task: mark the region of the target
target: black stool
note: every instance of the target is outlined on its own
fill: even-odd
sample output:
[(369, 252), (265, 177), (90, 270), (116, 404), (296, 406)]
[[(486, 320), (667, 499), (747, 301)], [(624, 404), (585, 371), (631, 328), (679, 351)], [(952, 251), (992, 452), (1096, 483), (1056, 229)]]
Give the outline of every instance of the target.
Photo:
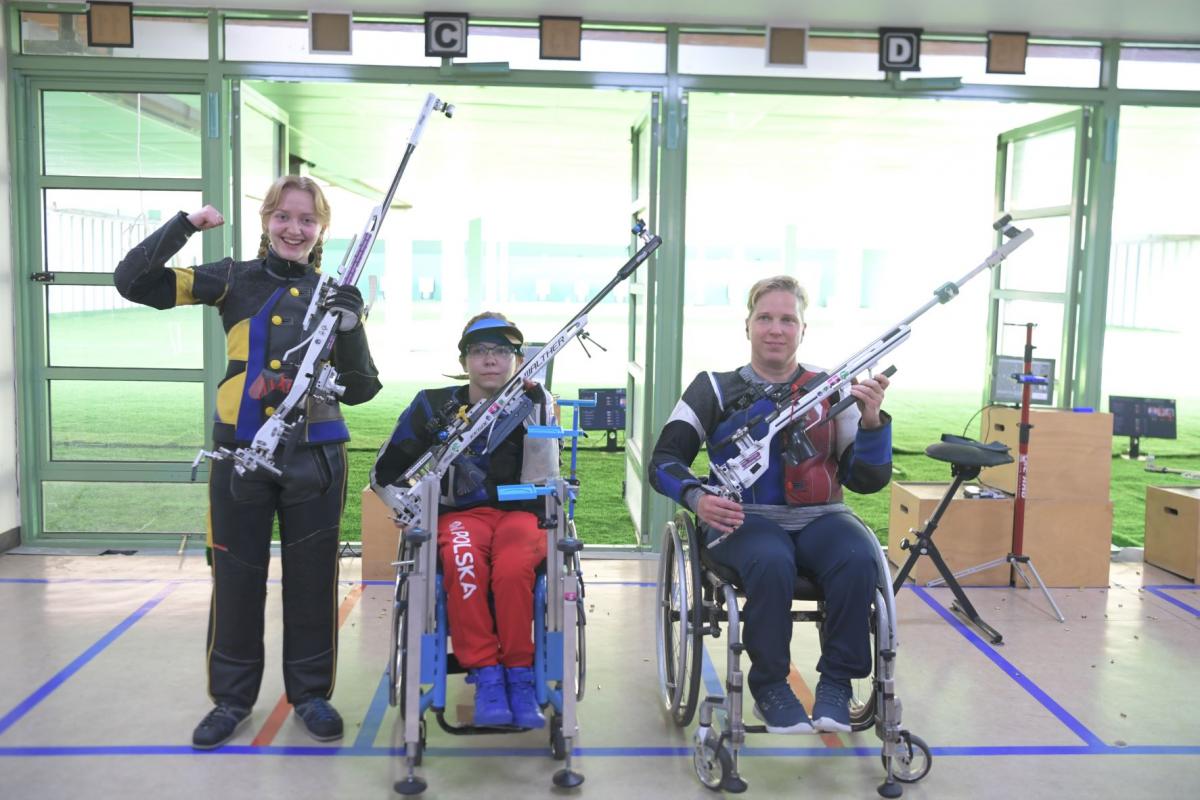
[(897, 594), (919, 557), (923, 555), (929, 556), (956, 599), (951, 607), (986, 634), (993, 644), (1002, 644), (1002, 635), (982, 620), (933, 542), (932, 537), (942, 516), (964, 481), (976, 478), (982, 468), (1012, 463), (1013, 459), (1007, 446), (997, 442), (984, 444), (974, 440), (943, 433), (941, 442), (930, 445), (925, 451), (931, 458), (950, 463), (953, 482), (931, 517), (921, 531), (913, 531), (918, 537), (915, 543), (905, 539), (900, 543), (901, 549), (909, 550), (909, 556), (894, 579), (893, 589)]

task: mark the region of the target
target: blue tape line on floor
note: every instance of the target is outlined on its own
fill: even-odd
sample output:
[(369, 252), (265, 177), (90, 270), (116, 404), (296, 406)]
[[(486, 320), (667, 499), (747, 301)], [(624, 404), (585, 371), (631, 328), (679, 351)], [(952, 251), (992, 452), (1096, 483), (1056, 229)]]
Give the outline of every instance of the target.
[(1146, 586), (1146, 590), (1157, 597), (1182, 609), (1195, 616), (1200, 617), (1200, 609), (1197, 608), (1165, 593), (1165, 590), (1176, 590), (1183, 587), (1160, 587)]
[(353, 746), (356, 749), (369, 748), (373, 743), (380, 728), (388, 706), (388, 676), (386, 672), (382, 675)]
[(1089, 745), (1095, 747), (1106, 747), (1105, 743), (1097, 736), (1035, 684), (1010, 662), (998, 653), (953, 613), (944, 607), (923, 588), (912, 585), (912, 591), (1018, 684), (1023, 688), (1065, 725)]
[(0, 719), (0, 734), (2, 734), (118, 638), (127, 630), (161, 602), (178, 587), (173, 583), (168, 585), (120, 623), (73, 661), (65, 667)]
[[(263, 747), (228, 745), (213, 751), (197, 751), (187, 745), (165, 746), (129, 746), (0, 747), (0, 757), (189, 756), (210, 758), (223, 756), (310, 757), (403, 757), (403, 748), (344, 748), (309, 746), (275, 746)], [(934, 757), (1012, 757), (1115, 756), (1200, 756), (1200, 745), (1094, 746), (1011, 746), (931, 747)], [(788, 757), (840, 757), (879, 758), (879, 746), (841, 748), (812, 747), (802, 748), (744, 747), (741, 756), (769, 758)], [(577, 747), (573, 752), (574, 757), (593, 758), (626, 758), (693, 757), (692, 747), (664, 746), (639, 747)], [(550, 759), (547, 746), (532, 748), (428, 748), (424, 753), (430, 758), (502, 758), (521, 757)]]

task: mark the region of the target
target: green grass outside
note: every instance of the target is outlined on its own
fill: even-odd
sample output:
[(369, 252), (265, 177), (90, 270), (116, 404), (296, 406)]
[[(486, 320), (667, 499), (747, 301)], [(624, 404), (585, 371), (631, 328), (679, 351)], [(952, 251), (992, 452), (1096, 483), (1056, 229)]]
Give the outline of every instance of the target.
[[(54, 458), (75, 461), (104, 460), (190, 462), (206, 437), (200, 385), (136, 382), (56, 381), (51, 388), (51, 423)], [(201, 531), (204, 527), (203, 491), (191, 486), (106, 483), (59, 482), (46, 485), (47, 530), (97, 532)], [(168, 352), (172, 355), (154, 366), (195, 366), (198, 362), (199, 335), (191, 335), (194, 322), (144, 308), (117, 312), (53, 315), (50, 342), (56, 365), (92, 365), (99, 340), (112, 365), (135, 365), (129, 355)], [(925, 447), (947, 432), (979, 436), (978, 402), (974, 395), (919, 392), (897, 386), (884, 404), (896, 420), (893, 433), (895, 479), (903, 481), (950, 481), (949, 466), (922, 455)], [(576, 520), (581, 537), (591, 543), (634, 544), (634, 531), (621, 494), (625, 475), (624, 454), (602, 451), (602, 433), (584, 442), (579, 458), (582, 493)], [(345, 538), (359, 539), (362, 490), (379, 447), (390, 435), (396, 419), (421, 384), (389, 382), (379, 396), (364, 406), (344, 408), (354, 440), (349, 445), (350, 474), (343, 528)], [(1144, 539), (1144, 498), (1146, 485), (1185, 485), (1189, 482), (1177, 476), (1146, 473), (1143, 464), (1113, 457), (1111, 492), (1114, 508), (1113, 542), (1122, 546), (1140, 546)], [(1155, 453), (1161, 466), (1200, 470), (1200, 400), (1180, 398), (1178, 440), (1143, 440), (1143, 450)], [(890, 492), (865, 496), (848, 493), (847, 503), (886, 541)], [(555, 385), (562, 397), (577, 397), (577, 387)], [(707, 468), (703, 452), (694, 467), (699, 475)], [(1113, 439), (1113, 454), (1126, 448), (1126, 440)], [(98, 329), (97, 316), (118, 324)]]
[[(175, 461), (192, 459), (203, 438), (196, 385), (101, 382), (74, 383), (68, 390), (54, 391), (54, 450), (58, 458)], [(55, 531), (110, 531), (147, 532), (204, 529), (202, 492), (178, 485), (164, 485), (156, 495), (147, 492), (144, 485), (112, 483), (63, 483), (47, 484), (47, 529)], [(931, 395), (895, 390), (884, 405), (894, 415), (894, 478), (903, 481), (950, 481), (949, 466), (922, 455), (925, 447), (946, 432), (961, 433), (976, 408), (968, 396)], [(635, 534), (621, 494), (625, 476), (624, 453), (604, 453), (602, 432), (584, 441), (578, 460), (583, 495), (577, 509), (577, 526), (585, 542), (632, 545)], [(361, 497), (379, 445), (390, 435), (397, 416), (418, 388), (414, 385), (392, 384), (369, 404), (344, 409), (354, 438), (349, 447), (350, 476), (343, 530), (347, 539), (359, 538)], [(1113, 457), (1111, 495), (1114, 502), (1113, 542), (1121, 546), (1141, 546), (1144, 538), (1144, 498), (1146, 485), (1186, 485), (1181, 477), (1144, 472), (1144, 464)], [(1200, 424), (1181, 422), (1177, 441), (1144, 440), (1143, 445), (1155, 453), (1160, 464), (1182, 469), (1200, 467)], [(847, 502), (886, 542), (890, 493), (885, 490), (870, 496), (847, 493)], [(694, 467), (699, 475), (706, 469), (705, 453), (701, 453)], [(577, 396), (574, 387), (556, 387), (565, 398)], [(979, 418), (972, 420), (966, 435), (978, 436)], [(1181, 401), (1180, 420), (1194, 419)], [(1114, 439), (1114, 451), (1119, 451), (1126, 442)]]

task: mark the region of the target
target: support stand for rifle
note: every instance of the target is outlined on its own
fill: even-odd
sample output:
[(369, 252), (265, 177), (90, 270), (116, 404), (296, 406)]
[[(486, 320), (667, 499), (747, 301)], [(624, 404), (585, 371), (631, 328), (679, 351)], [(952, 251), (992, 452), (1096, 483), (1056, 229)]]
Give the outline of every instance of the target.
[[(1045, 378), (1032, 374), (1032, 337), (1033, 323), (1023, 323), (1026, 330), (1026, 340), (1024, 354), (1024, 374), (1016, 377), (1023, 384), (1021, 416), (1019, 431), (1018, 468), (1014, 509), (1011, 551), (1005, 556), (954, 573), (951, 578), (960, 578), (1006, 564), (1011, 567), (1009, 581), (1009, 586), (1015, 586), (1015, 575), (1019, 575), (1027, 588), (1032, 590), (1033, 586), (1023, 568), (1028, 567), (1059, 622), (1064, 623), (1065, 619), (1029, 556), (1023, 553), (1023, 533), (1027, 491), (1029, 433), (1032, 427), (1029, 421), (1032, 384), (1046, 382)], [(942, 585), (943, 580), (931, 581), (928, 586)]]

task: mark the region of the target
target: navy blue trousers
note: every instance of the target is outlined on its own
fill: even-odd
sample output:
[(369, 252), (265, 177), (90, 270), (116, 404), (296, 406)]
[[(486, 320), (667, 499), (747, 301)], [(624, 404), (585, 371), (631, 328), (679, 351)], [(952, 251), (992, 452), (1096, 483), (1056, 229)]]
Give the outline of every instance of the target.
[[(752, 694), (766, 685), (786, 680), (789, 672), (792, 623), (790, 613), (797, 571), (815, 580), (825, 595), (824, 645), (816, 669), (824, 676), (840, 680), (870, 676), (872, 665), (869, 632), (869, 613), (877, 581), (876, 538), (852, 513), (834, 513), (819, 518), (799, 532), (789, 532), (761, 516), (746, 513), (743, 525), (723, 542), (708, 551), (714, 561), (738, 571), (746, 598), (742, 612), (742, 637), (751, 661), (747, 682)], [(708, 542), (719, 535), (705, 526)]]

